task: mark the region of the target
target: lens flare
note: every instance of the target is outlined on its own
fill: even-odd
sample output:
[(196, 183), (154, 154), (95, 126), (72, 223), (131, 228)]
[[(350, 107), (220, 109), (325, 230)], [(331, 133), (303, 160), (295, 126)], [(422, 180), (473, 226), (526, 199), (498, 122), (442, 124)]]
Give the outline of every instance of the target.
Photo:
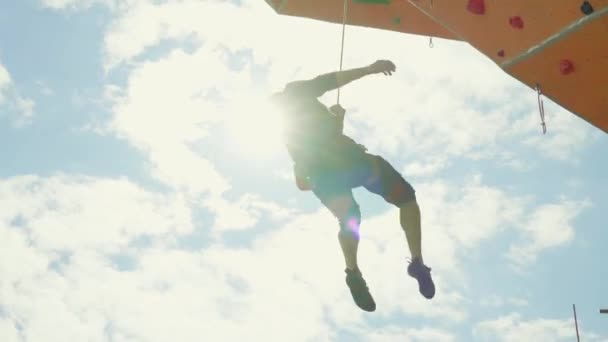
[(229, 143), (234, 151), (235, 150), (243, 157), (248, 159), (263, 160), (271, 159), (278, 156), (284, 150), (283, 139), (283, 131), (284, 125), (279, 110), (268, 101), (256, 99), (255, 100), (243, 101), (237, 105), (233, 106), (229, 112), (229, 117), (226, 122), (229, 134)]

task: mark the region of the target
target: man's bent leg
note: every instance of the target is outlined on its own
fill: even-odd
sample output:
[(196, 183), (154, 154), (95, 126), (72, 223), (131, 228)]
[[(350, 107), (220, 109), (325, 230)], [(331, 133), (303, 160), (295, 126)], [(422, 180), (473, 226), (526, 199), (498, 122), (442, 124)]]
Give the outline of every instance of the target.
[(436, 290), (430, 274), (430, 268), (424, 265), (421, 248), (421, 220), (420, 209), (416, 200), (415, 191), (411, 185), (384, 159), (378, 156), (370, 155), (372, 163), (372, 179), (364, 186), (370, 191), (380, 195), (388, 202), (398, 207), (400, 211), (400, 225), (405, 233), (408, 246), (412, 257), (412, 261), (408, 267), (408, 274), (417, 279), (419, 286), (419, 291), (427, 298), (433, 298)]
[(369, 154), (372, 168), (370, 178), (365, 187), (371, 192), (380, 195), (388, 202), (396, 206), (400, 209), (400, 224), (405, 234), (409, 250), (413, 259), (418, 258), (422, 261), (421, 242), (421, 219), (420, 210), (415, 195), (415, 191), (411, 185), (382, 157)]
[(346, 267), (346, 281), (354, 301), (359, 308), (366, 311), (375, 311), (376, 305), (367, 285), (357, 264), (357, 252), (359, 241), (359, 228), (361, 220), (361, 216), (359, 207), (352, 194), (352, 190), (343, 191), (332, 193), (321, 187), (317, 186), (313, 188), (313, 192), (338, 220), (340, 225), (340, 229), (338, 235), (341, 248), (345, 259)]
[(357, 255), (359, 240), (359, 229), (361, 221), (361, 216), (359, 207), (354, 198), (351, 190), (338, 193), (328, 194), (323, 192), (323, 189), (313, 190), (317, 196), (328, 210), (337, 218), (340, 227), (338, 235), (339, 242), (344, 256), (346, 267), (351, 270), (358, 270)]

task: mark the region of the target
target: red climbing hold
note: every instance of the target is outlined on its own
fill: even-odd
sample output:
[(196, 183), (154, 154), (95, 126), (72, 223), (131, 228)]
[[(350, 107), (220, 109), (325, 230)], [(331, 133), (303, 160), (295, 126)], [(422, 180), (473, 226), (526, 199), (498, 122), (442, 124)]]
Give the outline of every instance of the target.
[(505, 51), (503, 50), (499, 50), (497, 53), (498, 56), (500, 57), (504, 57), (505, 55)]
[(481, 15), (485, 13), (485, 7), (484, 0), (469, 0), (467, 6), (467, 10), (475, 14)]
[(564, 59), (565, 60), (560, 61), (560, 71), (562, 75), (566, 75), (572, 73), (574, 70), (574, 65), (572, 62), (572, 61)]
[(523, 19), (519, 16), (513, 16), (509, 18), (509, 24), (514, 28), (519, 29), (523, 29), (524, 25)]

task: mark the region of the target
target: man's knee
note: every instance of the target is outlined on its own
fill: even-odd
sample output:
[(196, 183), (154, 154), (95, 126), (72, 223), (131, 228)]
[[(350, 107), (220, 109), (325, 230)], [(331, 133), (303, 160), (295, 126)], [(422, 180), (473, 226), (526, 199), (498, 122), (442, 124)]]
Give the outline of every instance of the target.
[(416, 198), (415, 189), (406, 181), (402, 179), (402, 180), (394, 182), (394, 183), (390, 188), (389, 192), (385, 198), (390, 203), (400, 207), (408, 203), (416, 202)]
[(341, 230), (349, 230), (358, 229), (361, 219), (361, 214), (359, 206), (350, 193), (340, 194), (330, 194), (332, 195), (324, 194), (317, 189), (313, 190), (323, 204), (333, 215), (338, 220)]
[(390, 163), (380, 156), (374, 156), (374, 168), (377, 173), (374, 182), (367, 187), (369, 190), (382, 196), (386, 201), (399, 207), (408, 202), (416, 200), (415, 190), (410, 183), (406, 181), (403, 177)]
[(358, 232), (361, 221), (361, 214), (359, 205), (355, 202), (352, 202), (345, 212), (340, 216), (338, 218), (340, 225), (340, 232)]

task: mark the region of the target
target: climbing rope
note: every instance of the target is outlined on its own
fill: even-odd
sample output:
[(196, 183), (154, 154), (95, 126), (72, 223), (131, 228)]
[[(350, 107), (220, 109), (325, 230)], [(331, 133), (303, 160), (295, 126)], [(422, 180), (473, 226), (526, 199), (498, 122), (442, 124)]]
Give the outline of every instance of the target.
[[(433, 39), (432, 35), (430, 38), (429, 36), (429, 47), (432, 48), (434, 47)], [(433, 10), (433, 0), (430, 0), (430, 9)]]
[[(342, 71), (343, 67), (344, 46), (345, 40), (345, 35), (347, 19), (348, 4), (348, 0), (344, 0), (343, 14), (342, 35), (341, 41), (340, 60), (339, 71)], [(340, 86), (337, 90), (337, 104), (340, 104)]]

